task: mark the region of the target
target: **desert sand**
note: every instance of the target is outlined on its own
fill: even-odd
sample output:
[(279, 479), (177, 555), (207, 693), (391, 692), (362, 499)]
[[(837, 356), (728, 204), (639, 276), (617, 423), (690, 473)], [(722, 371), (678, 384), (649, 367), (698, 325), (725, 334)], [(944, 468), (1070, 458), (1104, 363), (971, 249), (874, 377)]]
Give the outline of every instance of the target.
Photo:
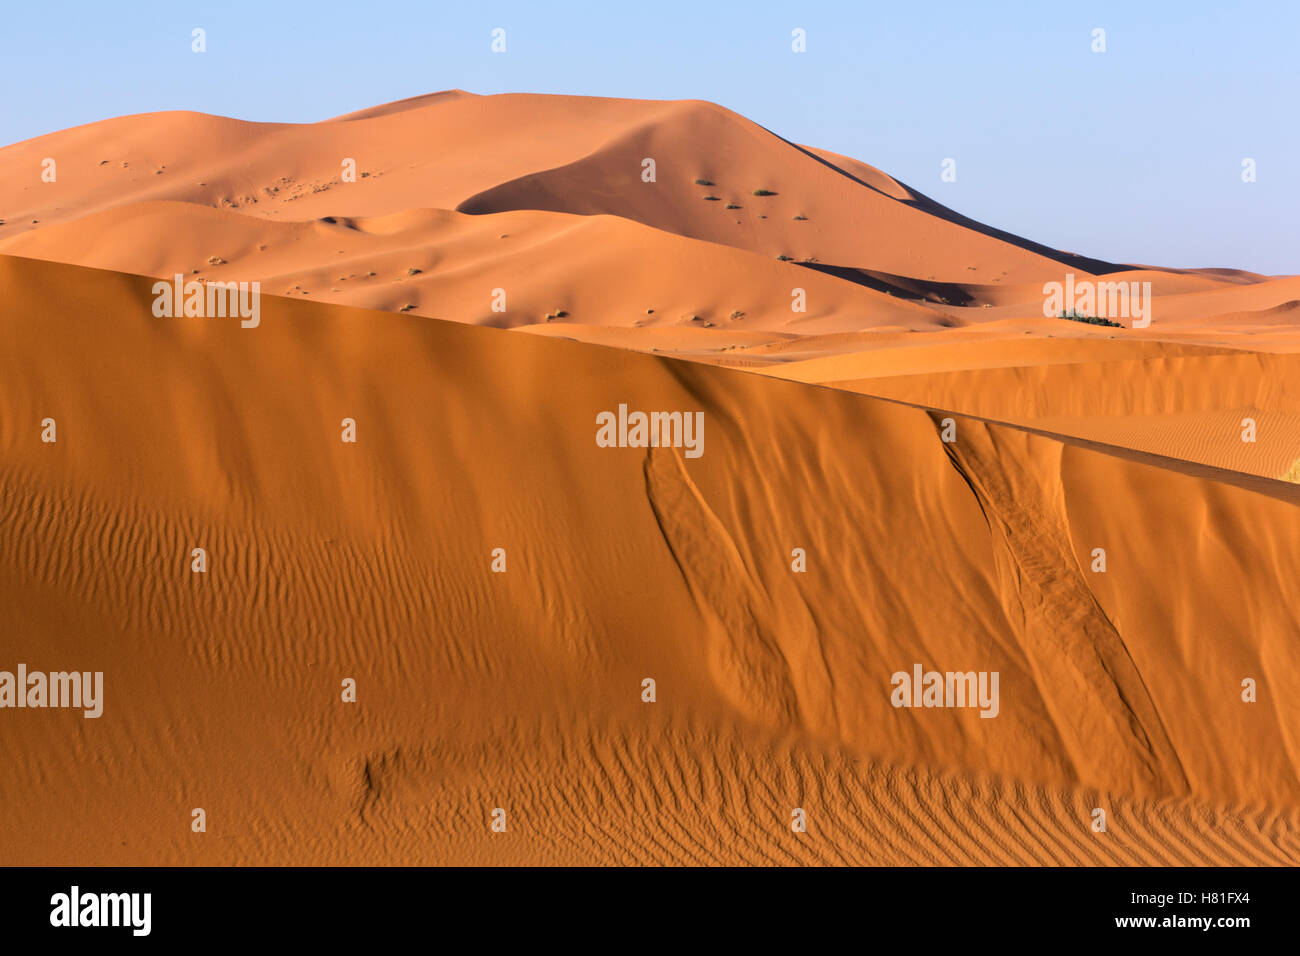
[[(7, 610), (0, 669), (103, 671), (104, 716), (54, 709), (0, 709), (0, 858), (12, 864), (1263, 864), (1300, 863), (1300, 508), (1299, 278), (1109, 262), (1054, 250), (970, 221), (862, 162), (790, 142), (714, 104), (448, 92), (311, 124), (259, 124), (186, 112), (112, 119), (0, 148), (0, 594)], [(1148, 328), (1094, 326), (1043, 316), (1043, 283), (1076, 278), (1151, 282), (1154, 320)], [(890, 675), (913, 666), (1000, 674), (1000, 712), (893, 707)], [(705, 452), (597, 445), (596, 415), (619, 406), (704, 412)], [(154, 315), (155, 280), (260, 281), (261, 321)], [(57, 158), (57, 182), (40, 181), (41, 158)]]

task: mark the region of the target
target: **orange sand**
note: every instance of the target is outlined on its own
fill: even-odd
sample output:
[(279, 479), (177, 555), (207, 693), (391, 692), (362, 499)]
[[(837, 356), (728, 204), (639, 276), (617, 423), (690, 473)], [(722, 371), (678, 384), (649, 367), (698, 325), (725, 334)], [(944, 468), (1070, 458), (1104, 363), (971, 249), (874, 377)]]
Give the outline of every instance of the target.
[[(451, 92), (308, 125), (256, 124), (181, 112), (120, 118), (0, 149), (0, 590), (7, 613), (0, 668), (103, 670), (104, 717), (59, 710), (0, 710), (0, 848), (13, 864), (361, 863), (1294, 864), (1300, 861), (1300, 603), (1300, 486), (1280, 479), (1300, 456), (1299, 278), (1105, 264), (1069, 256), (972, 224), (861, 162), (794, 145), (715, 105)], [(1154, 284), (1156, 320), (1145, 330), (1093, 327), (1042, 316), (1042, 283), (1108, 271)], [(262, 321), (153, 317), (152, 276), (262, 281)], [(890, 674), (912, 667), (1000, 672), (1001, 713), (891, 707)], [(597, 447), (595, 416), (616, 406), (705, 412), (705, 451)], [(41, 156), (58, 157), (58, 183), (35, 180)], [(191, 573), (191, 548), (207, 549), (210, 571)], [(658, 157), (657, 183), (640, 180), (643, 156)], [(40, 442), (43, 418), (58, 420), (58, 443)], [(1257, 442), (1239, 440), (1244, 416), (1258, 419)], [(357, 420), (357, 444), (339, 441), (344, 417)], [(344, 156), (369, 176), (339, 181)], [(207, 833), (190, 831), (194, 807), (207, 810)], [(808, 833), (791, 832), (794, 807), (807, 811)], [(1258, 682), (1258, 703), (1241, 701), (1244, 677)], [(806, 291), (807, 313), (790, 311), (792, 288)], [(792, 549), (807, 551), (807, 573), (791, 571)], [(493, 548), (506, 549), (507, 572), (491, 572)], [(490, 830), (495, 807), (507, 810), (507, 832)], [(339, 699), (347, 677), (357, 680), (357, 703)]]

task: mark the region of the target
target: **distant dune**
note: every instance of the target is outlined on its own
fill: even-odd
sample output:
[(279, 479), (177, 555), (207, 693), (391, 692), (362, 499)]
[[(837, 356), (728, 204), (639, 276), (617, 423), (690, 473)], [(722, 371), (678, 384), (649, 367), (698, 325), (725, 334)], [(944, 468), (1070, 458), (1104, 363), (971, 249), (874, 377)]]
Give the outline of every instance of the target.
[[(519, 293), (492, 322), (512, 326), (542, 323), (557, 302), (577, 326), (669, 325), (695, 316), (741, 335), (777, 304), (753, 284), (764, 274), (809, 285), (807, 313), (791, 313), (787, 287), (782, 325), (797, 333), (879, 328), (928, 329), (1016, 319), (1039, 335), (1062, 324), (1043, 320), (1041, 285), (1064, 275), (1152, 282), (1165, 331), (1199, 328), (1230, 315), (1235, 334), (1289, 325), (1288, 317), (1273, 312), (1300, 304), (1300, 280), (1278, 281), (1233, 270), (1148, 270), (1060, 252), (969, 220), (870, 166), (830, 152), (798, 146), (715, 104), (513, 94), (484, 97), (450, 90), (310, 125), (251, 123), (192, 112), (125, 116), (44, 136), (0, 149), (0, 252), (151, 274), (179, 271), (208, 278), (261, 278), (319, 299), (384, 309), (401, 308), (458, 321), (484, 323), (492, 296), (480, 283), (495, 274)], [(598, 293), (639, 261), (660, 275), (656, 296), (629, 289), (617, 309)], [(580, 239), (598, 258), (588, 262), (553, 244), (575, 228), (574, 217), (619, 217)], [(697, 258), (710, 276), (669, 283), (682, 260)], [(36, 174), (46, 156), (57, 160), (57, 181), (43, 183)], [(710, 242), (709, 253), (661, 234)], [(782, 271), (766, 260), (785, 256), (791, 264)], [(645, 160), (654, 160), (654, 182), (646, 182)], [(353, 181), (345, 181), (344, 160), (354, 161)]]
[[(445, 92), (306, 125), (258, 124), (185, 112), (108, 119), (0, 150), (0, 596), (8, 613), (0, 669), (104, 671), (104, 712), (0, 710), (0, 845), (16, 864), (754, 864), (1297, 865), (1300, 856), (1300, 601), (1300, 372), (1295, 321), (1300, 278), (1121, 264), (1059, 252), (971, 221), (861, 162), (790, 142), (714, 104)], [(1154, 321), (1144, 329), (1043, 317), (1043, 285), (1074, 277), (1152, 283)], [(155, 317), (153, 282), (178, 273), (189, 279), (262, 282), (261, 320)], [(914, 667), (1000, 674), (999, 710), (894, 707), (890, 675)], [(704, 452), (598, 445), (597, 414), (620, 408), (703, 412)], [(45, 156), (57, 158), (57, 182), (39, 181)], [(340, 180), (343, 159), (356, 159), (357, 182)]]

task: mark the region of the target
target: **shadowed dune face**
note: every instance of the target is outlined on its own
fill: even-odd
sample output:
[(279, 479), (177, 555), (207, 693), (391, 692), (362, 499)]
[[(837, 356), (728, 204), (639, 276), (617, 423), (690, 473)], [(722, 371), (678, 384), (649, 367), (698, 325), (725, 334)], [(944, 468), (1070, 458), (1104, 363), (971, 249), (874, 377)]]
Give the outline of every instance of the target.
[[(0, 256), (4, 349), (0, 351), (0, 585), (9, 614), (5, 665), (104, 671), (104, 716), (89, 720), (69, 711), (9, 710), (0, 744), (0, 840), (16, 863), (672, 863), (1297, 863), (1300, 810), (1297, 611), (1285, 588), (1300, 575), (1300, 511), (1283, 499), (974, 419), (712, 365), (268, 295), (256, 330), (219, 318), (155, 319), (149, 278)], [(943, 671), (998, 671), (1000, 712), (892, 707), (891, 675), (917, 664)], [(595, 416), (619, 406), (704, 413), (703, 455), (689, 459), (680, 448), (599, 448)], [(1256, 679), (1263, 703), (1243, 704), (1240, 681)], [(207, 809), (208, 833), (190, 833), (190, 808)], [(1089, 831), (1094, 807), (1107, 809), (1108, 833)], [(808, 811), (809, 833), (790, 830), (794, 807)], [(58, 442), (40, 441), (43, 418), (57, 419)], [(508, 832), (489, 830), (495, 807), (508, 811)], [(207, 550), (209, 570), (191, 571), (192, 548)], [(357, 442), (341, 442), (342, 419), (356, 420)], [(347, 677), (357, 680), (357, 703), (339, 698)], [(505, 549), (505, 573), (492, 573), (493, 548)], [(1097, 547), (1107, 551), (1107, 572), (1091, 571)], [(643, 679), (656, 680), (656, 701), (642, 702)]]

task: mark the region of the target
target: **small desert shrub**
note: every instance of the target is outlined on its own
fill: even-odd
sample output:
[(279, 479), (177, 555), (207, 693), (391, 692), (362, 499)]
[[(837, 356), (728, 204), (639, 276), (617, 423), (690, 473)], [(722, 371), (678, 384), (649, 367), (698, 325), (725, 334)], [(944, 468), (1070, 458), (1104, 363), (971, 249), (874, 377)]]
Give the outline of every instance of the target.
[(417, 275), (422, 273), (421, 269), (414, 267), (409, 267), (406, 274), (409, 276)]
[(1123, 328), (1123, 324), (1108, 319), (1095, 316), (1089, 316), (1073, 312), (1060, 312), (1057, 317), (1063, 319), (1079, 322), (1092, 325)]
[(713, 186), (716, 184), (713, 182), (702, 178), (698, 178), (694, 181), (696, 185), (707, 186)]
[(733, 210), (743, 208), (739, 205), (734, 203), (728, 203), (725, 208), (729, 210)]
[(720, 197), (712, 195), (706, 195), (703, 199), (707, 201), (720, 201)]
[(752, 195), (760, 197), (765, 197), (777, 195), (777, 192), (761, 188), (753, 190)]
[(796, 221), (807, 221), (808, 217), (801, 215), (797, 215), (792, 218)]

